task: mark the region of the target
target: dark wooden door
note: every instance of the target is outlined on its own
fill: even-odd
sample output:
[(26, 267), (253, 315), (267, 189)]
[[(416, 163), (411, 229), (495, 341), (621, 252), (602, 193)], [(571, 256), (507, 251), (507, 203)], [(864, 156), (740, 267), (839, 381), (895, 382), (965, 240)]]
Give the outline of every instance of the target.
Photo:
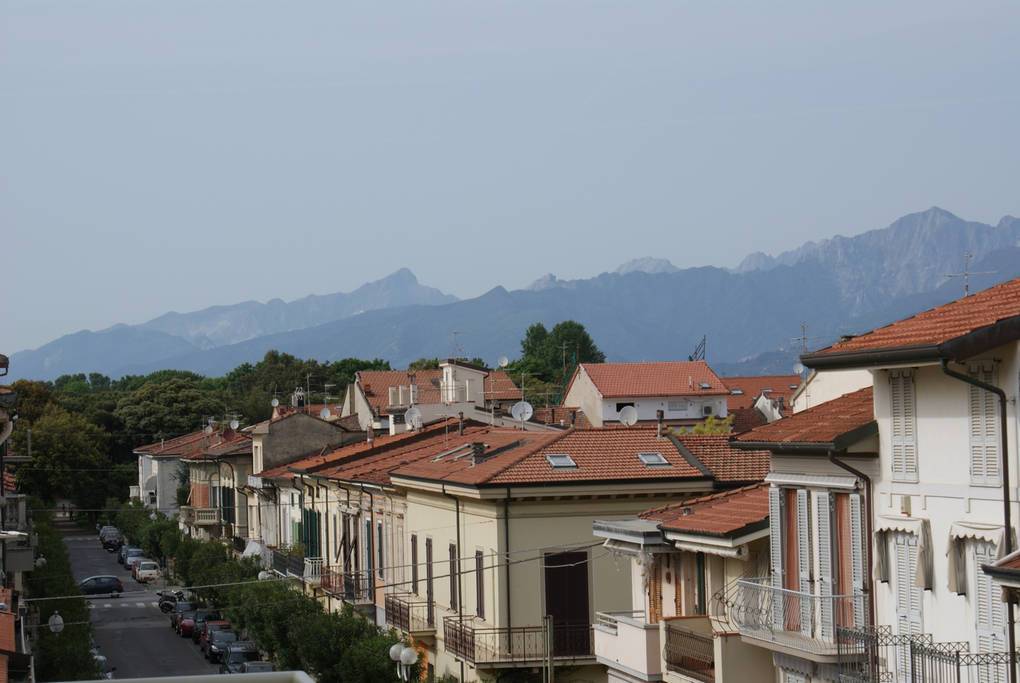
[(555, 656), (582, 656), (591, 654), (591, 632), (589, 602), (588, 553), (577, 551), (545, 554), (544, 562), (546, 613), (552, 617), (554, 634), (553, 650)]

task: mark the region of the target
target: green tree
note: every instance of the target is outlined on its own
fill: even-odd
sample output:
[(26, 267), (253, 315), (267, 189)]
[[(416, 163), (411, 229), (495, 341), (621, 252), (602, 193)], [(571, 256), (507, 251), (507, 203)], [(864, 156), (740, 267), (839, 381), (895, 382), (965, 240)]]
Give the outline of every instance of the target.
[(721, 419), (714, 415), (708, 417), (689, 428), (681, 428), (677, 430), (680, 433), (685, 433), (709, 435), (725, 435), (731, 433), (734, 419), (733, 414)]
[(55, 402), (56, 398), (52, 386), (46, 382), (27, 380), (18, 380), (12, 384), (12, 388), (18, 393), (18, 400), (19, 430), (23, 430), (27, 426), (29, 426), (42, 415), (46, 407)]
[(225, 405), (220, 397), (203, 390), (193, 378), (175, 378), (164, 381), (146, 383), (120, 400), (115, 413), (123, 422), (125, 430), (131, 434), (136, 444), (153, 442), (163, 438), (170, 438), (193, 431), (201, 426), (208, 417), (222, 417), (226, 410)]
[(521, 342), (521, 357), (507, 368), (518, 382), (521, 375), (526, 374), (535, 382), (535, 386), (525, 388), (526, 394), (562, 389), (578, 363), (587, 362), (605, 362), (605, 355), (597, 346), (582, 324), (568, 319), (559, 323), (549, 330), (541, 323), (535, 323), (528, 327)]

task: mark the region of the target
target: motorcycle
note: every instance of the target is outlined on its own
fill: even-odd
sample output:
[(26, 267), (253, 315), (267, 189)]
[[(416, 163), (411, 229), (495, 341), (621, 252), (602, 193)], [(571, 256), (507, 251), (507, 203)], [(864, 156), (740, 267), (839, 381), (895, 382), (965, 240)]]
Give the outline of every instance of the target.
[(159, 609), (164, 613), (168, 613), (172, 611), (178, 602), (184, 601), (185, 597), (183, 591), (177, 590), (156, 591), (159, 598)]

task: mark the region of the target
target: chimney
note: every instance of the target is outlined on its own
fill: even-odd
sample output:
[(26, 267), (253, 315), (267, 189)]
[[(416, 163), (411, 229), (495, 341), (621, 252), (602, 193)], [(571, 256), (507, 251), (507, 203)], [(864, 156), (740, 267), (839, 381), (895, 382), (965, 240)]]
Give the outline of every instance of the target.
[(663, 429), (664, 411), (660, 409), (656, 411), (657, 426), (656, 435), (656, 439), (661, 439), (663, 434)]
[(571, 410), (570, 413), (570, 427), (573, 428), (576, 426), (577, 411), (575, 410)]
[(478, 464), (484, 458), (485, 448), (485, 444), (481, 442), (474, 442), (471, 444), (472, 452), (472, 458), (474, 464)]
[(374, 426), (371, 424), (369, 424), (366, 430), (366, 439), (368, 444), (372, 444), (374, 440)]
[(458, 414), (458, 435), (461, 436), (463, 435), (464, 423), (464, 414), (461, 410)]

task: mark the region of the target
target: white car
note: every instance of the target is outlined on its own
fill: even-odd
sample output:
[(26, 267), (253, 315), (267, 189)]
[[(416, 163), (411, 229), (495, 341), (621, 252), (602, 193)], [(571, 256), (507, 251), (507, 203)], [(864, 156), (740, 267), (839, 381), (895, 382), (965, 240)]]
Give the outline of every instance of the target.
[(143, 583), (158, 580), (161, 576), (161, 571), (157, 562), (150, 560), (143, 560), (139, 562), (134, 570), (135, 579), (139, 582)]

